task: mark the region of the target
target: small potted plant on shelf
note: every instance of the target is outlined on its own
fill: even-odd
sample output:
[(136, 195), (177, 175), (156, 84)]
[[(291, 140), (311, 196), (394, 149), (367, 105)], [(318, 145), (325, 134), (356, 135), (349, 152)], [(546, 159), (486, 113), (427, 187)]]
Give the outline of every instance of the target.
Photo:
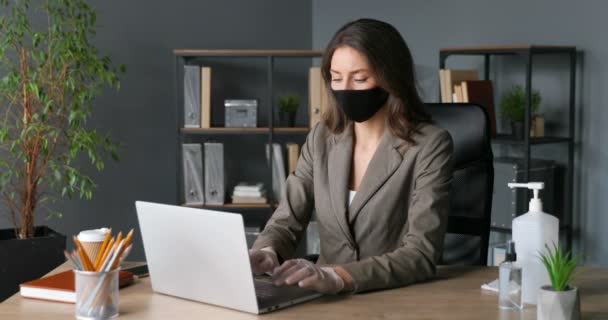
[(117, 160), (116, 145), (106, 136), (85, 127), (91, 116), (93, 99), (106, 87), (119, 88), (118, 74), (124, 71), (124, 66), (112, 67), (110, 57), (101, 56), (91, 40), (95, 33), (96, 12), (85, 0), (46, 0), (36, 3), (36, 11), (29, 0), (12, 1), (0, 0), (0, 217), (8, 217), (14, 228), (0, 230), (0, 288), (0, 301), (17, 290), (18, 284), (41, 276), (65, 261), (63, 253), (66, 243), (65, 236), (37, 223), (37, 218), (44, 213), (51, 217), (61, 217), (61, 213), (50, 206), (57, 198), (77, 196), (90, 199), (95, 185), (91, 178), (78, 168), (87, 160), (100, 171), (104, 168), (103, 155), (110, 154)]
[(553, 250), (547, 246), (547, 253), (540, 256), (541, 259), (549, 275), (551, 285), (547, 285), (542, 287), (539, 292), (537, 310), (537, 318), (541, 320), (561, 320), (563, 319), (576, 320), (580, 319), (580, 302), (579, 293), (576, 287), (572, 286), (572, 282), (575, 274), (574, 273), (577, 263), (577, 258), (572, 256), (569, 251), (565, 256), (558, 245), (554, 245)]
[[(511, 124), (512, 134), (516, 139), (523, 139), (524, 135), (524, 127), (526, 99), (526, 95), (525, 92), (521, 86), (514, 86), (502, 96), (500, 103), (501, 108), (500, 112), (501, 116), (509, 120)], [(541, 101), (541, 97), (539, 92), (535, 90), (532, 93), (532, 101), (531, 106), (532, 116), (534, 116), (538, 111)]]
[(296, 115), (299, 105), (299, 97), (295, 95), (286, 95), (279, 98), (279, 108), (280, 114), (279, 114), (281, 125), (285, 125), (288, 127), (295, 127), (295, 121)]

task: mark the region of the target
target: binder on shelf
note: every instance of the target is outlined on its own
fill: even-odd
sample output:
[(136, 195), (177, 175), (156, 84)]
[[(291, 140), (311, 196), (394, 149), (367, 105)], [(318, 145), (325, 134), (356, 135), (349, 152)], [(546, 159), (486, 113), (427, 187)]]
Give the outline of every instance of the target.
[(287, 143), (286, 146), (287, 150), (288, 166), (288, 174), (292, 174), (295, 170), (296, 168), (299, 155), (299, 145), (296, 143)]
[[(273, 194), (276, 201), (280, 201), (282, 198), (285, 191), (285, 182), (286, 178), (285, 171), (285, 164), (281, 145), (278, 143), (273, 143), (272, 146), (272, 189)], [(270, 161), (270, 148), (268, 144), (266, 146), (266, 156), (268, 161)]]
[(211, 67), (202, 67), (201, 70), (201, 128), (211, 128)]
[(313, 128), (321, 119), (323, 112), (328, 109), (329, 103), (329, 98), (328, 93), (322, 78), (321, 71), (320, 67), (311, 67), (309, 70), (309, 116), (310, 128)]
[(183, 144), (182, 149), (184, 192), (184, 200), (186, 205), (205, 205), (204, 197), (203, 176), (202, 148), (200, 144)]
[(216, 142), (204, 142), (204, 152), (205, 166), (204, 170), (205, 192), (205, 202), (209, 205), (223, 205), (225, 201), (225, 191), (224, 187), (225, 183), (224, 160), (224, 148), (222, 143)]
[(184, 91), (184, 127), (189, 128), (201, 128), (201, 123), (200, 105), (201, 97), (200, 89), (201, 85), (201, 72), (199, 66), (191, 65), (186, 65), (184, 68), (184, 79), (183, 83)]
[(482, 106), (486, 111), (490, 121), (492, 137), (496, 137), (497, 130), (496, 127), (496, 121), (494, 101), (493, 86), (491, 80), (468, 80), (462, 82), (462, 93), (464, 102), (476, 103)]

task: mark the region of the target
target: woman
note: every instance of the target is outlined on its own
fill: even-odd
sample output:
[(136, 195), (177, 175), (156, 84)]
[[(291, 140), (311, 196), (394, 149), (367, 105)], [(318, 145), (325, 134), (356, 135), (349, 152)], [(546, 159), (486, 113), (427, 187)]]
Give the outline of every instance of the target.
[[(338, 30), (325, 50), (321, 67), (324, 82), (331, 91), (334, 102), (321, 123), (313, 128), (303, 146), (296, 170), (286, 180), (286, 195), (249, 252), (255, 274), (271, 272), (276, 285), (297, 285), (325, 293), (356, 292), (402, 286), (429, 278), (434, 274), (436, 263), (441, 255), (447, 217), (449, 191), (452, 178), (452, 140), (447, 132), (433, 125), (416, 90), (412, 57), (406, 44), (396, 29), (387, 23), (370, 19), (361, 19), (349, 23)], [(317, 264), (301, 259), (290, 259), (307, 226), (314, 208), (317, 216), (321, 248)], [(287, 260), (279, 266), (279, 259)]]

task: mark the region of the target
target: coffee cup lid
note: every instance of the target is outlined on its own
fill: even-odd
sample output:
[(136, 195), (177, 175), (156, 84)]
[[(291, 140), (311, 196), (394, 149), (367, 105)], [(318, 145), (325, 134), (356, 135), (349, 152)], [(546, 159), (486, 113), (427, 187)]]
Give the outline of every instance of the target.
[(81, 231), (78, 235), (78, 240), (82, 242), (92, 242), (103, 241), (106, 235), (109, 230), (108, 228), (101, 228), (99, 229), (85, 230)]

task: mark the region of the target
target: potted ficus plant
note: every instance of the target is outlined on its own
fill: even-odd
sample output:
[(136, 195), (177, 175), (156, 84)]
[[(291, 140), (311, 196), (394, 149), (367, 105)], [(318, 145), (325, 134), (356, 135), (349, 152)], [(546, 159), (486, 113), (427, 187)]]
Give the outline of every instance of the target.
[(94, 181), (80, 169), (82, 160), (88, 160), (98, 171), (104, 168), (104, 155), (108, 154), (117, 160), (116, 145), (108, 137), (85, 127), (92, 114), (92, 102), (104, 87), (119, 88), (118, 74), (124, 71), (124, 66), (112, 66), (109, 56), (101, 56), (91, 40), (95, 33), (96, 11), (83, 0), (48, 0), (35, 2), (35, 7), (30, 0), (0, 0), (0, 217), (8, 217), (14, 228), (0, 231), (0, 301), (16, 290), (19, 283), (39, 277), (64, 261), (65, 236), (37, 223), (39, 216), (60, 217), (61, 213), (49, 205), (59, 198), (77, 196), (90, 199), (95, 186)]
[(548, 273), (550, 279), (551, 285), (543, 286), (539, 292), (537, 310), (537, 318), (541, 320), (576, 320), (580, 319), (580, 301), (578, 289), (571, 285), (575, 275), (574, 271), (577, 265), (577, 258), (572, 256), (570, 252), (564, 255), (562, 250), (558, 245), (554, 245), (552, 249), (546, 245), (547, 252), (539, 256)]
[[(526, 99), (526, 95), (524, 89), (520, 86), (514, 86), (509, 91), (505, 92), (501, 98), (500, 103), (501, 110), (500, 111), (501, 116), (509, 120), (511, 125), (512, 135), (517, 139), (523, 139), (524, 135), (524, 127)], [(532, 93), (531, 110), (533, 115), (537, 113), (541, 102), (541, 97), (538, 91), (534, 90)]]
[(289, 127), (295, 127), (295, 120), (300, 101), (298, 96), (294, 95), (286, 95), (279, 98), (279, 108), (280, 114), (279, 114), (281, 125), (285, 125)]

